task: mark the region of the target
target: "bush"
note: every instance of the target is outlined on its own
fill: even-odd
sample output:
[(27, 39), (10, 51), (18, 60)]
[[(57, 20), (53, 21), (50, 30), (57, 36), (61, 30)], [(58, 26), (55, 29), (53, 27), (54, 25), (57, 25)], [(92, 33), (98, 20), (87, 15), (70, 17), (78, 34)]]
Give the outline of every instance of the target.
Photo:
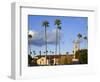
[(30, 56), (32, 55), (28, 55), (28, 66), (37, 66), (37, 62), (35, 61), (38, 61)]
[(83, 49), (78, 51), (75, 53), (75, 58), (78, 59), (79, 59), (80, 64), (87, 64), (88, 62), (88, 50), (87, 49)]

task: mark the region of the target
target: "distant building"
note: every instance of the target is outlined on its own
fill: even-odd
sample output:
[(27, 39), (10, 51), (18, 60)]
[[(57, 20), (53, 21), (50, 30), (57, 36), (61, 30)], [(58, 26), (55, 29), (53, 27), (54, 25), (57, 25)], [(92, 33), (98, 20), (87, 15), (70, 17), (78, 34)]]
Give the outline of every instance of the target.
[(75, 60), (75, 55), (76, 51), (80, 50), (79, 49), (79, 41), (78, 40), (74, 41), (73, 51), (74, 57)]
[(74, 56), (71, 54), (72, 55), (68, 55), (64, 54), (66, 55), (47, 55), (47, 57), (44, 56), (46, 55), (36, 56), (38, 57), (37, 62), (38, 65), (61, 65), (68, 64), (72, 64), (72, 60)]
[(48, 64), (48, 60), (46, 60), (46, 57), (42, 57), (38, 59), (37, 60), (37, 64), (40, 65), (46, 65), (46, 61)]
[(44, 56), (46, 55), (41, 55), (41, 58), (40, 56), (36, 56), (38, 57), (37, 62), (38, 65), (56, 65), (60, 63), (58, 63), (59, 61), (59, 56), (57, 55), (47, 55), (47, 57)]

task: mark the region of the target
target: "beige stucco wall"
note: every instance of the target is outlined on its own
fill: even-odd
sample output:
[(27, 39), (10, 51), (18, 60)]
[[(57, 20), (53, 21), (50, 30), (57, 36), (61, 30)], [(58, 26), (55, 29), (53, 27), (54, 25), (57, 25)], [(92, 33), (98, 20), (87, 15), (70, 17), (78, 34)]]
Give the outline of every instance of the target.
[[(47, 63), (48, 66), (48, 60), (46, 60), (46, 58), (45, 57), (41, 57), (40, 59), (37, 60), (37, 64), (39, 64), (39, 65), (46, 65), (46, 63)], [(46, 62), (47, 61), (47, 62)]]

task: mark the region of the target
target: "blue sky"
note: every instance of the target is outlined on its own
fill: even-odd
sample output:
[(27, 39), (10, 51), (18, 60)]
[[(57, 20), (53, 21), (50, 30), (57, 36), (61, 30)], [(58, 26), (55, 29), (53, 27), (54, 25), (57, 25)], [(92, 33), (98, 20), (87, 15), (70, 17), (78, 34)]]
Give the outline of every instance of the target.
[[(41, 15), (29, 15), (28, 18), (28, 29), (29, 31), (33, 31), (35, 34), (34, 33), (34, 38), (33, 40), (35, 41), (31, 42), (31, 43), (29, 47), (29, 51), (31, 48), (31, 50), (35, 50), (37, 53), (38, 55), (38, 51), (42, 50), (40, 51), (44, 52), (45, 48), (44, 50), (45, 46), (42, 38), (44, 38), (44, 27), (42, 26), (42, 22), (46, 20), (50, 23), (48, 28), (47, 29), (48, 40), (52, 41), (50, 42), (52, 43), (48, 43), (48, 51), (55, 51), (55, 41), (54, 43), (52, 42), (56, 40), (52, 40), (55, 38), (55, 31), (56, 25), (55, 27), (54, 22), (56, 19), (60, 19), (62, 24), (61, 25), (61, 29), (62, 27), (61, 32), (61, 53), (65, 53), (67, 52), (72, 53), (73, 49), (73, 40), (77, 39), (77, 34), (80, 33), (84, 36), (87, 36), (88, 24), (88, 18), (86, 17), (79, 17), (63, 16), (49, 16), (43, 15), (45, 16)], [(85, 44), (84, 46), (84, 42), (81, 43), (81, 48), (84, 48)]]

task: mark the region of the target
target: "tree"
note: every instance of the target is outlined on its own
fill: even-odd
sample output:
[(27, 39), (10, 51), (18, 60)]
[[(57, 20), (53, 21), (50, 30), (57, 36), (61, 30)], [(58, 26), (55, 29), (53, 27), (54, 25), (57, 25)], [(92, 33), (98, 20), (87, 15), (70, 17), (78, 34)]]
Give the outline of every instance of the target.
[[(55, 55), (57, 55), (57, 45), (59, 41), (59, 56), (60, 54), (60, 32), (61, 28), (60, 24), (61, 26), (61, 21), (58, 19), (55, 20), (55, 25), (57, 26), (56, 29), (56, 44), (55, 51)], [(59, 38), (58, 36), (59, 34)]]
[(50, 54), (52, 54), (52, 51), (50, 51)]
[(41, 51), (39, 51), (40, 57), (41, 55)]
[(66, 55), (70, 54), (68, 53), (70, 52), (66, 52)]
[(59, 41), (58, 45), (59, 43), (59, 56), (61, 54), (60, 51), (60, 41), (61, 37), (60, 34), (61, 26), (58, 27), (58, 33), (59, 35), (58, 40), (59, 38), (58, 43)]
[(37, 61), (37, 59), (31, 57), (33, 56), (29, 55), (28, 56), (28, 66), (38, 66)]
[(53, 50), (52, 53), (53, 54), (54, 54)]
[(80, 50), (80, 44), (82, 36), (83, 35), (79, 33), (77, 36), (78, 38), (79, 48)]
[(35, 53), (37, 52), (33, 51), (34, 56), (37, 54)]
[(83, 38), (85, 41), (85, 46), (87, 46), (87, 36), (83, 37)]
[(45, 54), (47, 52), (42, 52)]
[(48, 55), (48, 50), (46, 52)]
[(85, 36), (84, 39), (87, 40), (87, 36)]
[(79, 50), (75, 53), (76, 57), (75, 55), (76, 59), (79, 59), (80, 64), (87, 64), (88, 62), (88, 50), (86, 49), (81, 49), (83, 50)]
[(31, 55), (28, 55), (28, 66), (31, 66), (32, 62), (32, 58)]
[[(61, 20), (57, 19), (55, 21), (55, 25), (57, 26), (56, 29), (56, 44), (55, 51), (55, 55), (57, 55), (57, 44), (59, 44), (59, 61), (61, 62), (60, 49), (60, 35), (61, 25), (60, 27), (61, 23)], [(58, 38), (58, 36), (59, 36), (59, 37)]]
[(32, 52), (30, 49), (30, 54), (31, 56)]
[(33, 36), (29, 34), (28, 37), (28, 39), (31, 39), (32, 37)]
[[(29, 44), (29, 50), (30, 56), (32, 54), (31, 50), (30, 46), (31, 48), (31, 44)], [(28, 34), (28, 40), (32, 39), (32, 35), (30, 34)]]
[[(49, 22), (48, 21), (45, 21), (42, 23), (42, 26), (44, 26), (45, 27), (45, 52), (46, 52), (45, 57), (47, 59), (47, 27), (49, 27)], [(47, 62), (46, 62), (46, 65), (47, 65)], [(46, 61), (48, 61), (46, 60)]]
[(82, 34), (79, 33), (77, 36), (79, 39), (82, 38)]

